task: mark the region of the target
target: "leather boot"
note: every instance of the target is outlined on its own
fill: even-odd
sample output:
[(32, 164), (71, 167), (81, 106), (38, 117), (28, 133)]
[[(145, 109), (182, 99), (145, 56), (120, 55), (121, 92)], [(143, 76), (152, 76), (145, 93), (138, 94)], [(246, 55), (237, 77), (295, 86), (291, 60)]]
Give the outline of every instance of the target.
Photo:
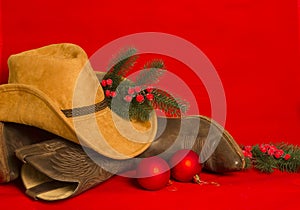
[(221, 126), (216, 122), (205, 116), (188, 116), (190, 117), (176, 118), (168, 118), (158, 117), (158, 130), (157, 137), (148, 149), (138, 157), (147, 157), (157, 155), (159, 155), (168, 160), (178, 149), (191, 149), (200, 155), (200, 161), (203, 165), (203, 168), (212, 172), (222, 173), (235, 171), (243, 169), (245, 166), (245, 162), (243, 154), (239, 146), (230, 134)]
[(52, 139), (55, 135), (34, 127), (29, 126), (20, 124), (5, 122), (6, 123), (0, 122), (0, 183), (7, 182), (14, 180), (19, 176), (19, 169), (21, 165), (14, 152), (18, 148), (20, 148), (26, 145), (33, 144), (48, 139)]
[[(24, 162), (21, 172), (22, 181), (26, 189), (26, 194), (35, 199), (40, 199), (50, 201), (65, 199), (79, 194), (105, 181), (114, 175), (130, 168), (131, 161), (123, 160), (114, 160), (103, 156), (93, 151), (86, 148), (85, 150), (79, 145), (69, 141), (59, 138), (54, 139), (31, 145), (28, 145), (16, 150), (16, 156)], [(100, 162), (101, 166), (95, 162)], [(105, 169), (109, 167), (109, 171)]]
[[(104, 157), (93, 151), (88, 149), (83, 150), (81, 146), (65, 140), (61, 138), (54, 139), (20, 147), (16, 151), (16, 155), (24, 163), (22, 169), (21, 176), (26, 189), (26, 194), (36, 199), (51, 200), (49, 201), (64, 199), (77, 195), (106, 180), (115, 174), (134, 169), (138, 163), (137, 159), (132, 160), (115, 160)], [(158, 129), (157, 138), (145, 152), (137, 157), (142, 158), (158, 155), (167, 159), (179, 149), (192, 149), (198, 153), (204, 169), (217, 173), (241, 170), (244, 166), (244, 159), (241, 150), (229, 133), (215, 122), (206, 117), (199, 116), (181, 118), (158, 118)], [(13, 137), (7, 141), (22, 141), (23, 138), (30, 139), (35, 130), (28, 135), (26, 131), (16, 135), (23, 137), (18, 139)], [(21, 130), (15, 129), (13, 133), (15, 135)], [(16, 165), (10, 169), (17, 170)]]

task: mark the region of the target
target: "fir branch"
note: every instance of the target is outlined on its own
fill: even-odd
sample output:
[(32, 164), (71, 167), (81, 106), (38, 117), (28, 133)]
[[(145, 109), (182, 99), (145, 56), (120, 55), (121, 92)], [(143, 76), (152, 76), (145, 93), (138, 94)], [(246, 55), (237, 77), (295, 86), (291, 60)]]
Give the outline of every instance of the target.
[(152, 92), (153, 96), (154, 94), (154, 99), (152, 102), (152, 106), (157, 109), (159, 109), (166, 113), (166, 114), (170, 116), (174, 116), (178, 117), (182, 115), (180, 114), (186, 112), (187, 108), (187, 104), (185, 101), (178, 98), (175, 98), (169, 94), (165, 91), (157, 89), (154, 89)]
[(144, 65), (144, 69), (151, 68), (163, 69), (164, 68), (164, 64), (163, 60), (159, 59), (155, 59), (150, 62), (148, 62)]
[(292, 172), (300, 172), (300, 147), (294, 145), (283, 143), (278, 144), (263, 144), (251, 146), (241, 146), (243, 152), (246, 159), (247, 167), (248, 168), (252, 166), (262, 172), (267, 173), (272, 173), (276, 169), (281, 171)]
[[(111, 87), (109, 87), (111, 89), (116, 90), (119, 85), (124, 79), (125, 78), (121, 76), (110, 72), (108, 72), (104, 75), (103, 80), (110, 79), (114, 80), (113, 81), (113, 83)], [(105, 88), (104, 89), (104, 90), (108, 88), (108, 87), (107, 87)]]
[(272, 157), (268, 156), (262, 156), (262, 158), (256, 158), (256, 160), (254, 162), (254, 167), (262, 172), (267, 173), (271, 173), (273, 172), (275, 168), (277, 168), (275, 160)]
[(108, 72), (112, 74), (119, 75), (123, 77), (127, 76), (126, 75), (132, 68), (135, 64), (136, 60), (137, 60), (138, 56), (136, 55), (137, 51), (135, 48), (129, 48), (127, 49), (123, 49), (116, 57), (112, 59), (112, 61), (109, 66), (109, 70)]
[(145, 121), (149, 120), (150, 114), (152, 110), (153, 112), (153, 107), (147, 102), (149, 101), (145, 101), (141, 104), (140, 104), (134, 100), (133, 100), (130, 105), (130, 110), (129, 115), (130, 113), (130, 119), (133, 119), (139, 121)]
[(290, 155), (291, 156), (289, 160), (280, 159), (278, 163), (278, 167), (281, 171), (296, 172), (300, 171), (300, 147), (298, 146), (290, 145), (285, 143), (281, 143), (277, 145), (277, 147), (285, 151), (285, 153)]
[(140, 72), (136, 79), (136, 85), (140, 86), (143, 85), (148, 85), (153, 84), (158, 82), (158, 78), (166, 71), (164, 69), (163, 71), (164, 66), (164, 62), (161, 60), (154, 60), (150, 62), (148, 62), (145, 66), (144, 64), (144, 69)]
[(245, 158), (245, 165), (244, 169), (248, 169), (254, 166), (253, 165), (253, 164), (250, 158)]
[(262, 172), (269, 173), (273, 172), (273, 168), (276, 168), (276, 163), (275, 165), (273, 157), (261, 152), (258, 145), (256, 145), (252, 147), (252, 149), (253, 163), (254, 167)]
[(159, 78), (164, 72), (164, 62), (161, 60), (154, 60), (149, 62), (144, 65), (144, 70), (137, 77), (135, 82), (134, 82), (125, 78), (134, 65), (137, 58), (135, 48), (129, 48), (129, 49), (121, 51), (113, 60), (111, 67), (104, 77), (101, 83), (103, 89), (109, 106), (113, 111), (123, 118), (132, 120), (145, 121), (149, 120), (150, 114), (154, 109), (160, 109), (168, 115), (171, 116), (181, 116), (181, 113), (186, 112), (188, 105), (188, 103), (181, 99), (172, 97), (171, 95), (164, 91), (152, 88), (150, 85), (157, 82)]

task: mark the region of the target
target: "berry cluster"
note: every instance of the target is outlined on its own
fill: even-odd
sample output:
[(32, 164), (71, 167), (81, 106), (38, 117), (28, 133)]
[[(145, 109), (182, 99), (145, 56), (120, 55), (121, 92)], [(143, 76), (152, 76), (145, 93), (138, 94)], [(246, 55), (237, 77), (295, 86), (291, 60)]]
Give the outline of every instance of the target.
[(124, 98), (125, 101), (130, 103), (135, 96), (135, 100), (139, 103), (143, 103), (145, 100), (145, 99), (149, 101), (153, 101), (154, 97), (153, 93), (152, 95), (153, 88), (151, 87), (147, 87), (146, 89), (142, 90), (140, 86), (137, 86), (133, 87), (129, 87), (127, 93), (128, 93)]
[(263, 144), (258, 144), (250, 146), (245, 146), (241, 145), (242, 151), (245, 157), (245, 164), (246, 162), (245, 168), (251, 168), (253, 167), (258, 170), (265, 173), (271, 173), (277, 169), (281, 171), (292, 172), (300, 172), (300, 146), (285, 143), (269, 144)]
[[(286, 154), (282, 149), (279, 149), (275, 146), (271, 144), (259, 144), (258, 147), (260, 152), (267, 155), (275, 157), (277, 159), (282, 158), (286, 160), (290, 159), (291, 157), (291, 155), (290, 154)], [(253, 157), (253, 147), (251, 146), (244, 146), (242, 151), (245, 157), (248, 158), (252, 159)]]
[[(104, 87), (112, 87), (113, 81), (112, 79), (108, 79), (106, 80), (102, 80), (101, 82), (101, 86)], [(117, 94), (116, 91), (113, 91), (109, 89), (106, 89), (105, 92), (105, 96), (108, 97), (116, 97)]]
[(286, 160), (290, 159), (291, 155), (289, 154), (285, 154), (285, 153), (282, 149), (278, 149), (276, 146), (268, 144), (261, 144), (260, 143), (259, 148), (262, 153), (265, 153), (276, 158), (276, 159), (283, 158)]
[[(153, 88), (150, 86), (144, 89), (143, 89), (139, 86), (135, 86), (133, 87), (129, 87), (127, 91), (127, 93), (123, 99), (127, 102), (130, 103), (135, 97), (135, 100), (139, 103), (143, 103), (145, 100), (152, 101), (154, 100), (154, 95), (152, 94)], [(117, 96), (117, 92), (112, 90), (113, 80), (109, 78), (110, 79), (102, 80), (101, 82), (101, 86), (104, 88), (106, 88), (105, 92), (105, 96), (109, 98), (112, 98)]]
[(162, 59), (154, 59), (146, 62), (141, 70), (135, 77), (135, 81), (131, 79), (126, 79), (127, 76), (130, 75), (136, 63), (138, 57), (136, 48), (122, 49), (116, 56), (114, 56), (110, 64), (111, 65), (103, 77), (101, 83), (105, 96), (108, 107), (112, 109), (118, 115), (123, 118), (136, 121), (145, 122), (152, 116), (153, 110), (159, 110), (165, 113), (166, 116), (178, 117), (187, 111), (188, 105), (186, 101), (179, 98), (175, 98), (170, 94), (167, 91), (151, 87), (153, 85), (157, 83), (166, 70)]

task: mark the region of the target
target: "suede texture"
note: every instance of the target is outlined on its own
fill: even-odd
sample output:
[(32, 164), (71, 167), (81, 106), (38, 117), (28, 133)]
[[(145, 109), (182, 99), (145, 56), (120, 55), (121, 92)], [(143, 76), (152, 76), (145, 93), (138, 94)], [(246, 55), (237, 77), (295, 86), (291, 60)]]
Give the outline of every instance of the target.
[(34, 126), (50, 132), (69, 140), (91, 148), (97, 152), (108, 157), (118, 159), (125, 159), (133, 157), (141, 153), (149, 147), (155, 136), (157, 128), (156, 115), (152, 113), (150, 121), (145, 123), (128, 121), (112, 113), (110, 109), (107, 107), (98, 112), (74, 117), (66, 117), (61, 110), (78, 108), (95, 104), (104, 100), (104, 93), (83, 49), (76, 45), (67, 43), (55, 44), (13, 55), (8, 59), (9, 73), (9, 84), (0, 85), (0, 121), (14, 122)]

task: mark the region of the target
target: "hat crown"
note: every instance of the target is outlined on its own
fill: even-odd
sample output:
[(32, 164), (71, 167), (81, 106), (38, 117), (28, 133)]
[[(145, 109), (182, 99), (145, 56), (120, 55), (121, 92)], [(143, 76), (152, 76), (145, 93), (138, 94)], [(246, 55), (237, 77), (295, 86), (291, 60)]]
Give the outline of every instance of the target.
[(8, 63), (10, 73), (9, 74), (9, 83), (18, 83), (32, 86), (48, 95), (61, 109), (69, 109), (75, 107), (87, 106), (103, 100), (104, 96), (103, 92), (88, 60), (88, 56), (83, 49), (76, 45), (67, 43), (55, 44), (40, 48), (23, 52), (21, 53), (10, 56)]

